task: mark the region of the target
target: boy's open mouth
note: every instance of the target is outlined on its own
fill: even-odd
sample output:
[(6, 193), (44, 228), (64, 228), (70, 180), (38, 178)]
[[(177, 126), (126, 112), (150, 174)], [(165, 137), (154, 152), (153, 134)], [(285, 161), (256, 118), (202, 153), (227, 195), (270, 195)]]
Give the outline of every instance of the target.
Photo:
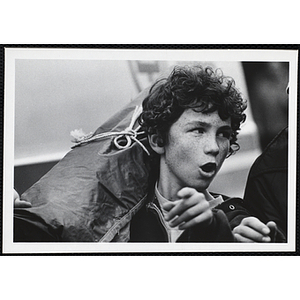
[(217, 167), (216, 163), (207, 163), (205, 164), (200, 167), (202, 171), (205, 171), (203, 172), (208, 173), (215, 172)]

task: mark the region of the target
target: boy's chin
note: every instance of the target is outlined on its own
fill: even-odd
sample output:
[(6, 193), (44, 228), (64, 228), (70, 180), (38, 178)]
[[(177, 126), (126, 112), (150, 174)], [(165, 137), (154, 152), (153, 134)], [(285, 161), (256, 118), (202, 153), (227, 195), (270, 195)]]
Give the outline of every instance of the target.
[(194, 186), (194, 187), (198, 192), (202, 192), (206, 191), (209, 187), (211, 182), (208, 182), (210, 183), (198, 185)]

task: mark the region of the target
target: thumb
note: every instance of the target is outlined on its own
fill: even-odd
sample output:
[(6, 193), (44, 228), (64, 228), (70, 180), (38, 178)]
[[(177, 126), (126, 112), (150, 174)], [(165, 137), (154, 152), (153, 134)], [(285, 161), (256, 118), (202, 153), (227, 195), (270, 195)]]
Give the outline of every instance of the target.
[(183, 201), (181, 200), (177, 200), (175, 201), (169, 201), (162, 204), (162, 208), (167, 211), (169, 211), (179, 203)]
[(277, 226), (275, 222), (274, 221), (270, 221), (266, 224), (270, 230), (270, 234), (269, 235), (271, 239), (272, 242), (275, 242), (276, 241), (277, 231)]
[(13, 196), (14, 202), (16, 200), (20, 200), (20, 198), (18, 193), (15, 189), (13, 190), (14, 194)]
[(17, 191), (14, 188), (14, 208), (30, 208), (32, 206), (30, 202), (23, 200), (21, 200), (19, 195)]

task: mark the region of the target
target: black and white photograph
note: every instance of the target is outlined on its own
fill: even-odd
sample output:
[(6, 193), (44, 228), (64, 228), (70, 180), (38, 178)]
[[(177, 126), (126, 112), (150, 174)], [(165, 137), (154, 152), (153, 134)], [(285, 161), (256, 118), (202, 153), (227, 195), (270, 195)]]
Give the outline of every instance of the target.
[(164, 49), (112, 49), (32, 48), (5, 48), (4, 138), (3, 227), (3, 253), (11, 254), (42, 253), (196, 253), (219, 252), (223, 253), (292, 252), (296, 250), (296, 183), (298, 50), (256, 49), (241, 50), (235, 49), (186, 50)]

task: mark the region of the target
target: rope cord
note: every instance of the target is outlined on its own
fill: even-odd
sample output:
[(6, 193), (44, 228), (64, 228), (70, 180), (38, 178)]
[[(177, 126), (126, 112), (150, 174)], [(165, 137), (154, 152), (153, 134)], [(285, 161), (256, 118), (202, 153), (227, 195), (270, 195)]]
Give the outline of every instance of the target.
[[(142, 111), (142, 107), (140, 106), (136, 106), (134, 112), (132, 116), (131, 121), (128, 127), (122, 131), (118, 132), (107, 132), (95, 135), (96, 136), (91, 136), (91, 134), (89, 134), (85, 136), (78, 137), (73, 140), (76, 144), (71, 148), (74, 148), (83, 144), (88, 143), (92, 141), (106, 138), (114, 136), (116, 137), (113, 140), (114, 143), (117, 149), (121, 149), (120, 150), (129, 148), (132, 144), (134, 142), (138, 143), (147, 154), (150, 155), (149, 151), (147, 149), (138, 139), (138, 135), (144, 134), (146, 132), (139, 132), (137, 131), (141, 128), (140, 124), (136, 129), (132, 129), (137, 119)], [(126, 144), (124, 145), (121, 144), (121, 141), (124, 137), (126, 140)]]

